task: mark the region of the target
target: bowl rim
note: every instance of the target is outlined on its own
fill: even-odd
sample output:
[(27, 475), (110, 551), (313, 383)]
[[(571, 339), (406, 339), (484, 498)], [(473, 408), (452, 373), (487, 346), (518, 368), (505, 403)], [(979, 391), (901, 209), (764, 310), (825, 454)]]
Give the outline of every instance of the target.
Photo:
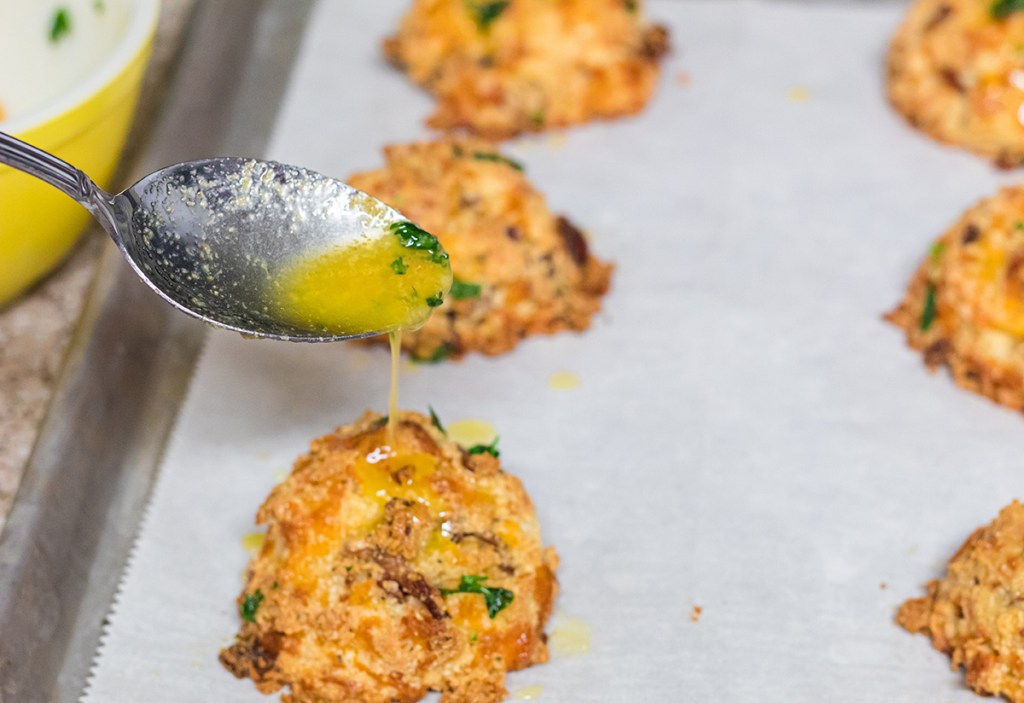
[(70, 90), (49, 101), (33, 111), (16, 118), (0, 121), (0, 130), (15, 135), (22, 133), (43, 125), (71, 111), (91, 98), (112, 82), (139, 53), (154, 34), (159, 14), (160, 0), (133, 0), (134, 10), (127, 28), (114, 48), (99, 65), (96, 69)]

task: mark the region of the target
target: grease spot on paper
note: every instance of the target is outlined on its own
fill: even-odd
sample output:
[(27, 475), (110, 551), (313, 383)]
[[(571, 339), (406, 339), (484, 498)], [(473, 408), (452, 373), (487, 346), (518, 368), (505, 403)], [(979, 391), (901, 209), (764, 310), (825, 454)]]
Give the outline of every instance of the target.
[(569, 390), (577, 388), (581, 385), (581, 379), (576, 373), (567, 371), (560, 371), (551, 374), (548, 381), (549, 388), (553, 390)]
[(576, 656), (590, 652), (592, 647), (592, 629), (589, 623), (580, 618), (564, 616), (556, 616), (556, 620), (549, 637), (549, 645), (553, 656), (566, 657)]

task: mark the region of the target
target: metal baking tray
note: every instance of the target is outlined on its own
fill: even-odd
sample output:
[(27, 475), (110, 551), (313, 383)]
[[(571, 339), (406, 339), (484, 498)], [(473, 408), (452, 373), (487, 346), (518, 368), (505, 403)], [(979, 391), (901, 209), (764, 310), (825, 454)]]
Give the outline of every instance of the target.
[[(0, 703), (77, 702), (84, 686), (105, 619), (147, 501), (167, 436), (176, 416), (206, 331), (203, 325), (174, 311), (138, 281), (112, 244), (104, 250), (93, 285), (74, 334), (53, 397), (0, 541)], [(166, 87), (141, 112), (156, 116), (141, 132), (144, 142), (139, 156), (128, 169), (128, 181), (170, 163), (224, 154), (260, 156), (267, 144), (313, 0), (220, 0), (192, 4), (179, 53), (173, 60)]]

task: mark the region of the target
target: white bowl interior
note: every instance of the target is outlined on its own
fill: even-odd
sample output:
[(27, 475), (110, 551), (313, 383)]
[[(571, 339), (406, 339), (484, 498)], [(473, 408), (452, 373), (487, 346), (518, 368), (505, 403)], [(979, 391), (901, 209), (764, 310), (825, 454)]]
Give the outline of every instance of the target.
[[(17, 132), (50, 119), (85, 99), (109, 81), (138, 50), (156, 22), (158, 0), (0, 0), (0, 65), (8, 68), (0, 72), (0, 104), (4, 113), (0, 120), (0, 131)], [(67, 18), (67, 30), (54, 39), (51, 35), (59, 11)]]

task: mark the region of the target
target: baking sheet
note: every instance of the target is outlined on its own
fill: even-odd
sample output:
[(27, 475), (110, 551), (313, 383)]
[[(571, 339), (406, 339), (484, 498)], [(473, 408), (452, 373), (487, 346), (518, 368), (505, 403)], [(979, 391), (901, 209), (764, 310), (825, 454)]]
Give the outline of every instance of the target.
[[(544, 701), (727, 700), (796, 701), (974, 701), (944, 657), (891, 623), (901, 599), (919, 594), (968, 533), (1016, 496), (1024, 428), (1021, 418), (930, 374), (879, 315), (892, 306), (930, 241), (967, 206), (1013, 177), (910, 131), (882, 100), (882, 56), (902, 6), (651, 0), (647, 14), (670, 25), (674, 47), (653, 105), (639, 117), (509, 144), (551, 204), (589, 230), (596, 253), (617, 263), (613, 289), (589, 333), (528, 340), (506, 357), (418, 367), (402, 376), (401, 406), (422, 411), (431, 403), (445, 421), (482, 417), (498, 427), (504, 466), (522, 478), (536, 503), (546, 540), (562, 553), (560, 612), (590, 623), (593, 651), (509, 676), (511, 691), (539, 683)], [(247, 557), (240, 544), (260, 501), (312, 438), (386, 403), (388, 358), (384, 350), (255, 342), (215, 331), (198, 368), (107, 631), (85, 701), (262, 701), (268, 699), (222, 670), (215, 657), (239, 625), (234, 603)], [(269, 156), (339, 176), (380, 164), (382, 144), (421, 137), (431, 101), (383, 63), (377, 48), (406, 3), (330, 0), (315, 12)], [(579, 374), (580, 388), (554, 391), (547, 381), (558, 370)]]

